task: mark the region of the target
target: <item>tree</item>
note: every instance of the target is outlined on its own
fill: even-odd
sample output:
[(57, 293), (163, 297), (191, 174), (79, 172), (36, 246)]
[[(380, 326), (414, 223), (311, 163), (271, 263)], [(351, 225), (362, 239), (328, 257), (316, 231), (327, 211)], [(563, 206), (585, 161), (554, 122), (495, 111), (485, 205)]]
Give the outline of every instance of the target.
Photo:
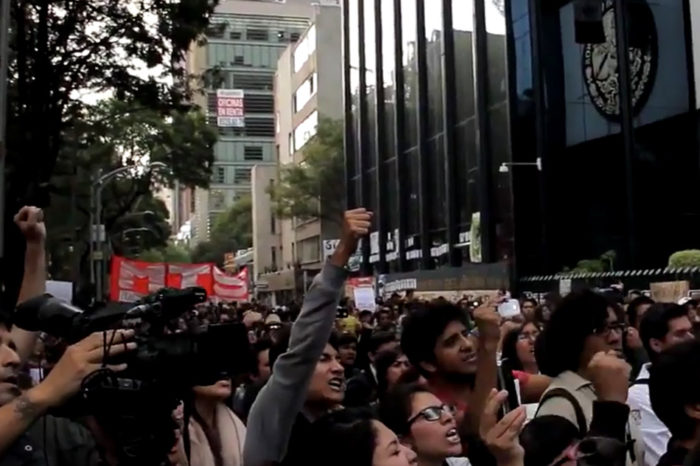
[(135, 257), (136, 259), (147, 262), (162, 262), (172, 264), (186, 264), (192, 262), (189, 250), (181, 246), (171, 243), (164, 248), (155, 248), (144, 251)]
[(321, 117), (315, 136), (310, 139), (303, 148), (303, 163), (291, 164), (280, 169), (280, 179), (278, 183), (268, 189), (276, 215), (282, 218), (319, 218), (340, 223), (345, 206), (345, 176), (343, 150), (343, 122)]
[(617, 256), (616, 252), (612, 250), (604, 252), (598, 259), (584, 259), (579, 261), (574, 269), (569, 270), (568, 268), (563, 269), (565, 273), (597, 273), (601, 272), (612, 271), (614, 266), (614, 262)]
[(672, 268), (691, 267), (696, 267), (700, 266), (700, 250), (685, 250), (681, 251), (678, 251), (674, 253), (669, 257), (668, 266)]
[(167, 113), (173, 110), (186, 110), (191, 93), (185, 67), (185, 55), (190, 45), (207, 27), (217, 0), (182, 0), (175, 2), (148, 0), (137, 2), (114, 0), (21, 0), (12, 2), (8, 99), (7, 176), (5, 220), (5, 253), (3, 269), (5, 307), (12, 308), (21, 282), (23, 257), (22, 238), (12, 224), (12, 216), (24, 203), (46, 207), (49, 201), (49, 185), (61, 152), (65, 149), (67, 133), (74, 132), (84, 116), (85, 103), (78, 98), (80, 93), (108, 93), (121, 101)]
[[(48, 247), (52, 257), (51, 268), (52, 276), (63, 279), (78, 280), (77, 269), (88, 271), (88, 252), (91, 178), (101, 171), (106, 173), (125, 164), (142, 165), (146, 161), (162, 161), (172, 168), (172, 172), (136, 169), (129, 175), (113, 179), (104, 185), (102, 192), (102, 216), (114, 253), (129, 256), (150, 248), (162, 248), (166, 246), (171, 233), (168, 222), (168, 208), (152, 194), (160, 186), (171, 184), (176, 178), (182, 185), (207, 187), (210, 181), (213, 150), (217, 137), (216, 131), (208, 125), (201, 111), (194, 109), (164, 113), (140, 107), (132, 108), (121, 102), (110, 100), (93, 107), (66, 137), (67, 142), (60, 152), (56, 169), (49, 186), (51, 205), (47, 210), (50, 234)], [(78, 248), (79, 262), (75, 264), (71, 254), (65, 254), (67, 243)]]
[(219, 215), (215, 221), (210, 234), (210, 240), (197, 245), (192, 252), (192, 259), (194, 263), (207, 262), (212, 262), (222, 266), (224, 261), (225, 253), (234, 253), (239, 250), (250, 248), (252, 244), (252, 200), (250, 196), (243, 196), (236, 201), (227, 211)]

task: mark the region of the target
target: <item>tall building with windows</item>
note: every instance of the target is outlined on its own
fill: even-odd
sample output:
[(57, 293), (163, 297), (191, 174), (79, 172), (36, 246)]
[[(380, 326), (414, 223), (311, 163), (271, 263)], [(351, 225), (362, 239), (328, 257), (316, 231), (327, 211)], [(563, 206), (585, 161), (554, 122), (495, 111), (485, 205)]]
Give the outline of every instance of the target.
[(585, 22), (575, 4), (583, 0), (343, 0), (346, 157), (349, 205), (364, 205), (376, 212), (374, 230), (363, 251), (365, 273), (378, 273), (385, 290), (452, 291), (487, 289), (544, 281), (543, 289), (553, 284), (556, 272), (614, 250), (616, 270), (666, 266), (669, 254), (680, 249), (699, 248), (700, 198), (694, 193), (700, 180), (697, 85), (700, 54), (700, 8), (695, 0), (600, 0), (600, 37), (584, 37)]
[(212, 17), (205, 38), (193, 45), (188, 58), (189, 72), (199, 77), (204, 92), (196, 97), (196, 103), (206, 110), (210, 123), (219, 128), (220, 138), (215, 147), (215, 157), (210, 190), (196, 190), (194, 199), (193, 242), (207, 241), (210, 227), (217, 214), (227, 210), (240, 196), (251, 195), (251, 170), (254, 165), (272, 165), (276, 164), (273, 83), (278, 58), (288, 45), (297, 41), (308, 25), (312, 12), (312, 0), (222, 0)]
[[(304, 164), (304, 149), (316, 133), (319, 121), (323, 119), (343, 121), (342, 62), (341, 9), (335, 2), (315, 5), (311, 25), (300, 37), (298, 42), (289, 46), (280, 57), (275, 78), (276, 143), (280, 171), (289, 164)], [(258, 274), (259, 294), (263, 297), (267, 296), (276, 303), (281, 304), (303, 293), (305, 284), (321, 269), (324, 259), (323, 245), (339, 238), (339, 223), (331, 221), (335, 214), (339, 220), (341, 212), (329, 212), (331, 203), (320, 202), (324, 218), (298, 219), (278, 219), (271, 226), (269, 222), (256, 222), (259, 233), (254, 230), (254, 249), (260, 261), (257, 270)], [(255, 215), (267, 220), (272, 214), (268, 195), (257, 188), (253, 195), (253, 207)], [(261, 171), (256, 168), (256, 182), (262, 186), (277, 181), (268, 179), (266, 171)], [(274, 243), (268, 241), (270, 227), (274, 232)]]

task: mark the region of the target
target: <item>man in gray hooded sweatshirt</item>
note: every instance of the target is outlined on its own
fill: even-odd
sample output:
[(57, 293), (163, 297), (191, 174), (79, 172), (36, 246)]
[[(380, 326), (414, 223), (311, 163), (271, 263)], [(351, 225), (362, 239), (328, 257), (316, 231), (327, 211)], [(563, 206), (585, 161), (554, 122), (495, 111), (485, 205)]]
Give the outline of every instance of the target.
[(310, 448), (312, 425), (320, 417), (327, 412), (340, 406), (344, 395), (344, 373), (337, 356), (337, 351), (329, 342), (346, 275), (345, 266), (356, 250), (359, 238), (368, 234), (371, 224), (372, 214), (364, 209), (356, 209), (345, 213), (341, 240), (335, 252), (321, 272), (314, 280), (305, 298), (300, 315), (292, 327), (288, 350), (278, 358), (273, 367), (272, 375), (260, 392), (249, 413), (244, 453), (244, 466), (299, 465), (305, 463), (304, 459)]

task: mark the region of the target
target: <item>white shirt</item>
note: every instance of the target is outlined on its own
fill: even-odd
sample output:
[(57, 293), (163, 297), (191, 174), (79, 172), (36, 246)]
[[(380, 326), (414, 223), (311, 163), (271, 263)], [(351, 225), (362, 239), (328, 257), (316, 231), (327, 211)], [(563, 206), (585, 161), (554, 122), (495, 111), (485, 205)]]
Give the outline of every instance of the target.
[[(649, 395), (649, 387), (647, 382), (633, 385), (629, 390), (628, 397), (628, 404), (631, 410), (631, 418), (635, 420), (639, 425), (644, 446), (645, 451), (644, 460), (645, 466), (656, 466), (660, 458), (666, 452), (671, 435), (668, 429), (657, 417), (652, 408)], [(641, 370), (637, 380), (645, 379), (648, 381), (650, 364), (645, 364)]]

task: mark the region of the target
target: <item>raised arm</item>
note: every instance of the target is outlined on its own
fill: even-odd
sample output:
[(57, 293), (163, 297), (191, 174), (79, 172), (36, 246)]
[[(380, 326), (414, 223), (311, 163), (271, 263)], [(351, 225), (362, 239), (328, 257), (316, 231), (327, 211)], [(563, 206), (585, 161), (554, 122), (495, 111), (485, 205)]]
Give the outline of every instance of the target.
[[(42, 210), (35, 207), (23, 207), (13, 219), (24, 236), (26, 241), (26, 247), (23, 279), (18, 299), (18, 304), (45, 293), (46, 287), (46, 255), (45, 251), (46, 229)], [(37, 332), (29, 332), (14, 326), (11, 332), (13, 340), (17, 347), (17, 351), (22, 363), (25, 363), (33, 351), (37, 336)]]
[(359, 237), (367, 234), (370, 226), (371, 214), (364, 209), (346, 212), (341, 240), (334, 254), (321, 272), (314, 280), (305, 298), (300, 315), (292, 327), (288, 351), (280, 356), (275, 363), (271, 377), (256, 399), (249, 414), (244, 453), (244, 465), (249, 466), (260, 466), (278, 463), (283, 460), (294, 423), (305, 402), (307, 389), (317, 363), (330, 336), (346, 276), (345, 266), (357, 247)]
[(497, 387), (497, 350), (500, 337), (500, 317), (493, 302), (489, 302), (475, 310), (474, 316), (479, 332), (479, 346), (477, 352), (477, 370), (474, 390), (472, 395), (469, 420), (471, 428), (474, 432), (478, 431), (480, 418), (485, 409), (487, 402), (492, 390)]

